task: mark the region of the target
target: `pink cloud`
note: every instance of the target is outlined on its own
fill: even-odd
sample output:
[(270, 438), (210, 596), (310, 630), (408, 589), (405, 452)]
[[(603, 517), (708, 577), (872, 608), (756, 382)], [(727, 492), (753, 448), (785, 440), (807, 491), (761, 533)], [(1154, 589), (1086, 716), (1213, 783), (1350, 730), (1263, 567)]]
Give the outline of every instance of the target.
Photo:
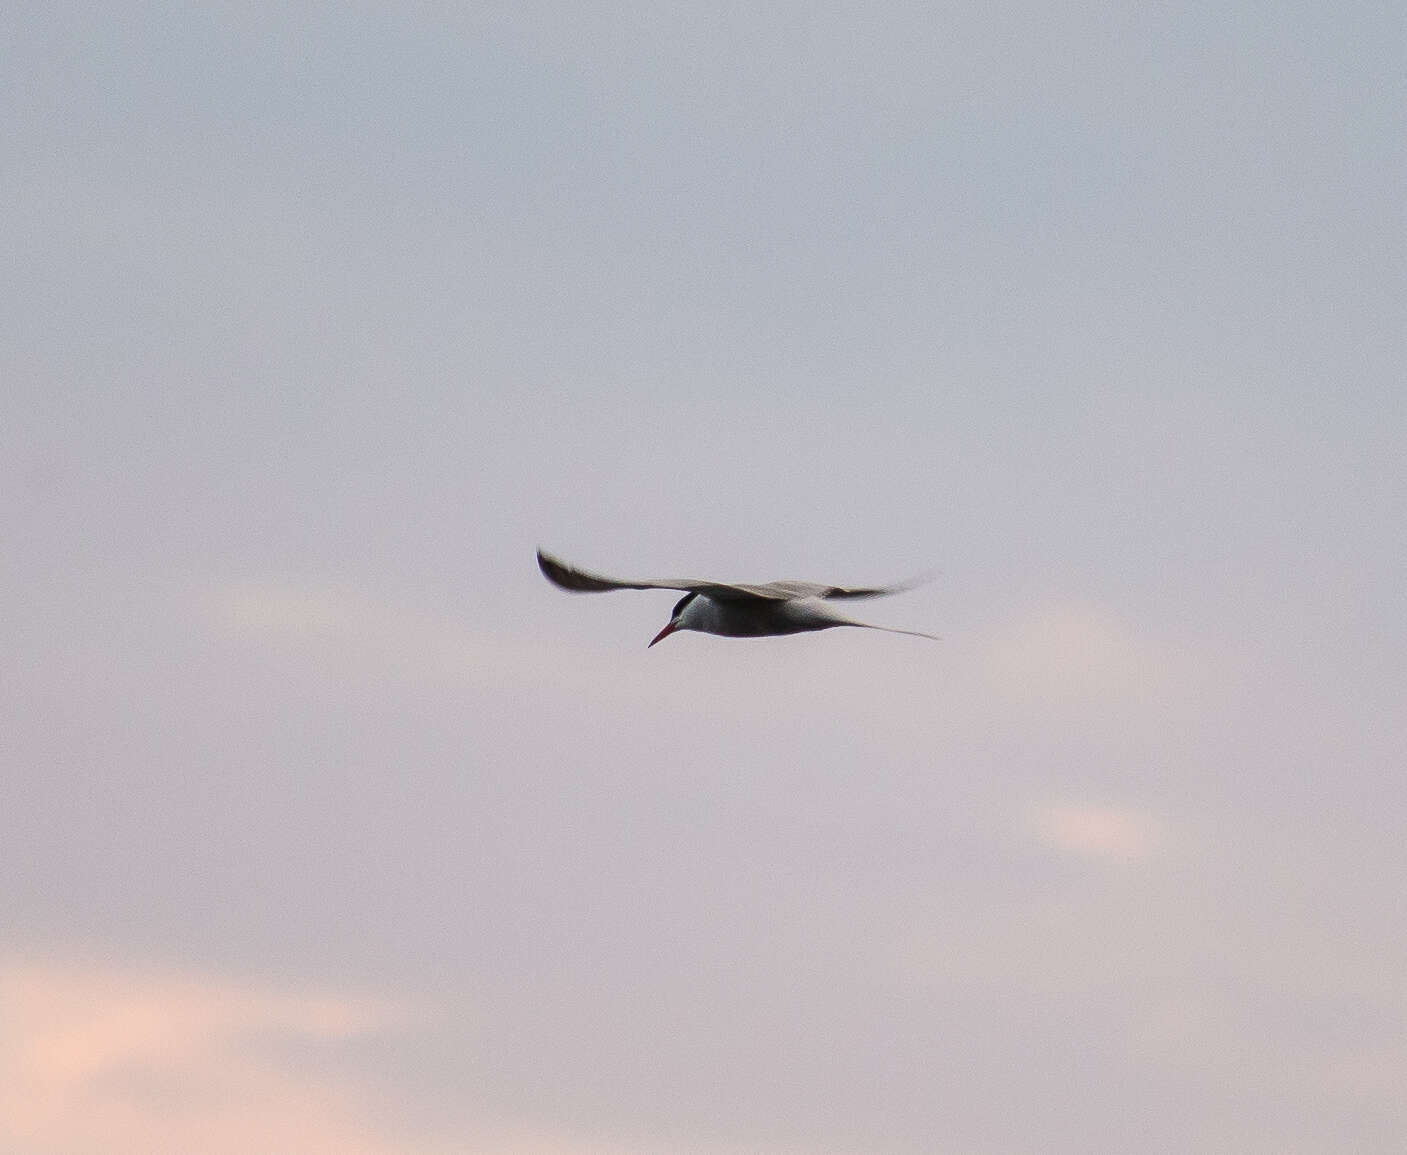
[(387, 1029), (400, 1020), (402, 1014), (382, 1001), (342, 993), (284, 991), (222, 978), (87, 967), (12, 963), (0, 965), (0, 1018), (7, 1026), (0, 1038), (0, 1148), (29, 1155), (198, 1151), (212, 1155), (260, 1150), (366, 1153), (408, 1149), (379, 1135), (364, 1112), (356, 1086), (323, 1070), (283, 1063), (249, 1044), (268, 1035), (336, 1042)]
[(1146, 858), (1156, 851), (1162, 840), (1158, 824), (1150, 815), (1136, 810), (1091, 804), (1062, 804), (1045, 807), (1034, 815), (1032, 824), (1038, 840), (1056, 849), (1094, 858), (1127, 860)]

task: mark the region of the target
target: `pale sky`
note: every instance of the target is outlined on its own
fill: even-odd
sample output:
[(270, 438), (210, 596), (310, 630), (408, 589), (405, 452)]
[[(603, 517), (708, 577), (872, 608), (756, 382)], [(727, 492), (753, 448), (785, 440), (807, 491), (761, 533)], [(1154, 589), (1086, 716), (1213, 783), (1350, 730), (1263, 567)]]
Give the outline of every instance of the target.
[[(64, 5), (16, 2), (0, 13), (5, 113), (0, 119), (0, 509), (0, 652), (0, 1150), (17, 1155), (148, 1155), (151, 1151), (609, 1155), (1086, 1155), (1090, 1152), (1397, 1155), (1407, 1128), (1407, 388), (1407, 20), (1390, 4)], [(942, 634), (942, 643), (856, 630), (752, 641), (682, 634), (646, 651), (674, 601), (667, 592), (568, 597), (536, 573), (536, 545), (605, 572), (871, 583), (938, 570), (922, 589), (864, 607), (873, 621)]]

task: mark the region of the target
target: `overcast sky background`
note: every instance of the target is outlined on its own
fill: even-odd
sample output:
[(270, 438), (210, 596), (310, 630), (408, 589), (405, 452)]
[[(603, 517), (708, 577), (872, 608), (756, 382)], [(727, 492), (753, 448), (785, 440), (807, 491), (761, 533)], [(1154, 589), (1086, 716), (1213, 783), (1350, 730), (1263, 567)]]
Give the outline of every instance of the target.
[[(1407, 584), (1407, 163), (1407, 24), (1394, 4), (1321, 4), (5, 5), (0, 133), (0, 502), (0, 650), (0, 1148), (21, 1155), (255, 1151), (1056, 1155), (1092, 1152), (1397, 1153), (1407, 1127)], [(747, 642), (684, 634), (646, 652), (671, 595), (564, 596), (536, 573), (537, 544), (606, 572), (867, 582), (940, 569), (922, 590), (865, 607), (872, 620), (943, 634), (943, 643), (854, 630)]]

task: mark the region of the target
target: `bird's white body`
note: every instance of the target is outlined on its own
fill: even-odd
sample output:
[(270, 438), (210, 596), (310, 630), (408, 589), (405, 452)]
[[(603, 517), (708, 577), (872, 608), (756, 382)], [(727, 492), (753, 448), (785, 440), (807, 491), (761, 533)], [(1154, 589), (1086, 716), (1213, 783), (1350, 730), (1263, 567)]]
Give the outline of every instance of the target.
[(686, 630), (732, 637), (768, 636), (811, 631), (845, 625), (863, 625), (844, 617), (819, 597), (796, 598), (773, 603), (762, 603), (717, 601), (700, 593), (688, 601), (677, 616), (677, 630)]

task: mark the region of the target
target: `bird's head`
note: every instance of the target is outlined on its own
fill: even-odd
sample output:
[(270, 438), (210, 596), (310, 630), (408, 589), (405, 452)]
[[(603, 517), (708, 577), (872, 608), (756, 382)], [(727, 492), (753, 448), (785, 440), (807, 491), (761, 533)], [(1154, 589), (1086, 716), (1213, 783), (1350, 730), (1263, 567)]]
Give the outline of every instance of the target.
[(677, 602), (672, 611), (670, 619), (663, 629), (649, 642), (647, 648), (651, 647), (676, 631), (685, 630), (692, 628), (689, 622), (689, 608), (694, 602), (698, 595), (694, 593), (688, 593)]

